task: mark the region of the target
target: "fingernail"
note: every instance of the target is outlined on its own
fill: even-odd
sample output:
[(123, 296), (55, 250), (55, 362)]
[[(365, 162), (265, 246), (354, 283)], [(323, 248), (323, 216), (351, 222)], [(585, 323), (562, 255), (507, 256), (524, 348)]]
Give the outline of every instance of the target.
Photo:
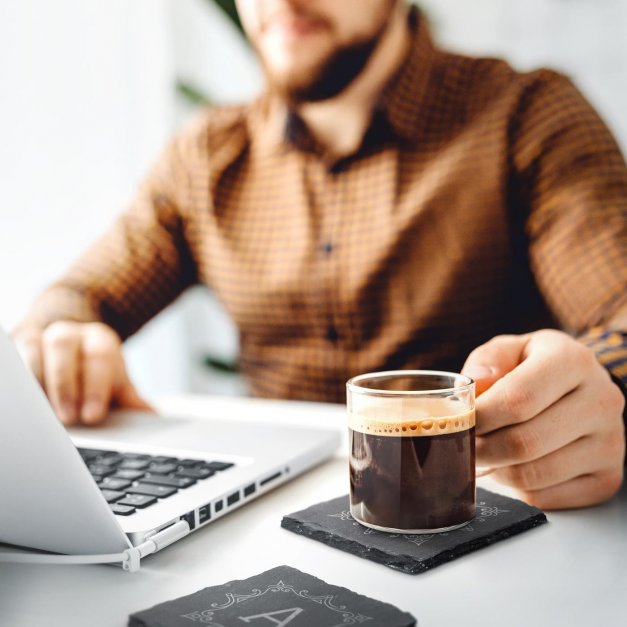
[(81, 411), (81, 415), (82, 419), (86, 422), (93, 422), (99, 419), (103, 411), (103, 405), (100, 401), (94, 400), (89, 400), (84, 403)]
[(76, 417), (76, 412), (75, 405), (70, 402), (62, 402), (60, 409), (61, 418), (63, 422), (69, 424), (73, 423)]
[(495, 369), (489, 366), (479, 365), (475, 365), (467, 368), (461, 373), (470, 377), (475, 380), (494, 378), (496, 371)]

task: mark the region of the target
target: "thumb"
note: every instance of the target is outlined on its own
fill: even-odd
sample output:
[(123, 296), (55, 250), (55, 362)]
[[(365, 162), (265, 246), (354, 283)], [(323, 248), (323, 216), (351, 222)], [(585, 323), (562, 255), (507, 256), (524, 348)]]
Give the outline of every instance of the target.
[(524, 357), (524, 350), (529, 340), (529, 335), (500, 335), (473, 350), (468, 357), (460, 373), (475, 380), (477, 396), (489, 389), (494, 383), (521, 363)]
[(114, 387), (112, 401), (118, 407), (124, 409), (131, 409), (156, 413), (154, 408), (146, 401), (142, 398), (131, 381), (125, 369), (124, 368), (120, 374), (119, 380)]

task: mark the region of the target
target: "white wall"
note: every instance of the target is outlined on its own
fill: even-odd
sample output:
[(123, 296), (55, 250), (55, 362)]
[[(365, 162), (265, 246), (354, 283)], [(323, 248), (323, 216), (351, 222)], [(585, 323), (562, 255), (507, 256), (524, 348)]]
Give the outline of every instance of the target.
[[(201, 77), (200, 84), (220, 100), (237, 97), (238, 90), (250, 82), (238, 61), (238, 48), (249, 54), (233, 32), (224, 29), (225, 19), (219, 11), (199, 0), (54, 0), (0, 0), (0, 284), (0, 324), (9, 329), (19, 321), (38, 292), (59, 274), (123, 209), (150, 163), (181, 120), (184, 109), (177, 100), (174, 85), (184, 63), (189, 78)], [(150, 324), (128, 343), (127, 356), (132, 374), (142, 391), (149, 396), (188, 390), (191, 386), (190, 341), (186, 318), (207, 304), (196, 294), (189, 295)], [(218, 353), (234, 352), (235, 341), (232, 333), (218, 333)], [(213, 308), (210, 314), (220, 326), (219, 314)]]
[[(189, 111), (175, 96), (174, 84), (177, 76), (193, 81), (218, 102), (244, 100), (261, 87), (260, 72), (250, 52), (219, 11), (206, 0), (19, 0), (0, 0), (0, 323), (9, 328), (18, 321), (37, 292), (53, 279), (122, 209), (159, 148)], [(469, 53), (506, 56), (521, 68), (548, 64), (571, 74), (615, 130), (623, 146), (627, 148), (627, 1), (620, 0), (421, 0), (433, 21), (438, 39), (451, 47)], [(222, 378), (209, 378), (199, 364), (204, 350), (227, 358), (236, 351), (236, 333), (203, 290), (195, 290), (131, 339), (127, 351), (133, 375), (146, 395), (191, 390), (239, 393), (238, 384)]]
[(0, 85), (0, 176), (2, 228), (0, 234), (2, 300), (0, 319), (7, 326), (17, 321), (36, 292), (51, 279), (111, 220), (115, 212), (125, 204), (138, 178), (170, 131), (173, 99), (170, 94), (171, 70), (164, 2), (158, 0), (112, 1), (32, 0), (0, 1)]
[(171, 131), (173, 106), (171, 48), (166, 0), (84, 0), (80, 1), (2, 0), (0, 7), (0, 82), (3, 91), (0, 100), (0, 181), (1, 198), (0, 261), (0, 322), (9, 329), (18, 322), (37, 293), (64, 269), (79, 252), (110, 223), (117, 212), (126, 204), (139, 178)]

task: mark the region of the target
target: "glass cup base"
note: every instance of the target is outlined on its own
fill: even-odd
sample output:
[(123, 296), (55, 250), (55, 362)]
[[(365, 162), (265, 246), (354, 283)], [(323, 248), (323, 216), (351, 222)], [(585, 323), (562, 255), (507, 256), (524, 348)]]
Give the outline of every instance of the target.
[(399, 529), (387, 527), (384, 527), (365, 522), (360, 520), (353, 515), (354, 520), (363, 526), (386, 533), (404, 534), (413, 535), (420, 535), (442, 533), (452, 531), (463, 527), (469, 524), (474, 519), (471, 519), (462, 523), (446, 527), (431, 529)]

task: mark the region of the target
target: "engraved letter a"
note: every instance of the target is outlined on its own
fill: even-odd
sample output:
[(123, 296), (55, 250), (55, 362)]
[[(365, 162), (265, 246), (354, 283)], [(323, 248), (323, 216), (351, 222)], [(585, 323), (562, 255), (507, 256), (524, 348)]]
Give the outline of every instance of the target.
[[(264, 618), (266, 619), (278, 627), (284, 627), (290, 623), (296, 616), (303, 612), (302, 608), (295, 607), (293, 608), (255, 615), (244, 617), (237, 617), (246, 623), (249, 623), (253, 620)], [(279, 620), (278, 616), (285, 616), (289, 611), (289, 615), (282, 620)]]

